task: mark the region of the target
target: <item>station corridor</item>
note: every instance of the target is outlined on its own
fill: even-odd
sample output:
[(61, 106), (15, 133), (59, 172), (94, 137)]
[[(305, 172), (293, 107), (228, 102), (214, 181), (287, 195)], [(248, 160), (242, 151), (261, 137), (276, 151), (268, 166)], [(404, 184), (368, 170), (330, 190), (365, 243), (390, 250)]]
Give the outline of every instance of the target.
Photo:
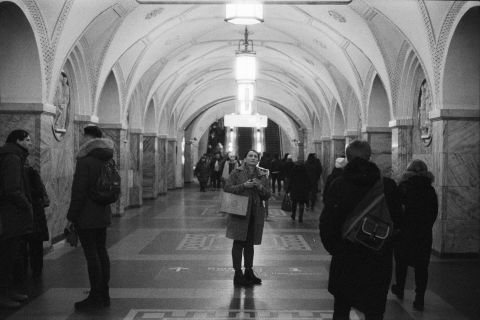
[[(1, 309), (0, 318), (11, 320), (117, 319), (121, 320), (154, 319), (178, 320), (183, 319), (332, 319), (333, 300), (327, 289), (329, 257), (320, 242), (318, 231), (319, 208), (306, 212), (303, 224), (291, 220), (288, 213), (280, 210), (280, 197), (277, 193), (270, 202), (269, 217), (266, 223), (263, 244), (255, 247), (254, 269), (263, 280), (263, 284), (250, 289), (233, 289), (231, 261), (231, 240), (225, 238), (225, 216), (218, 212), (219, 191), (198, 192), (198, 184), (189, 184), (183, 189), (173, 190), (165, 196), (146, 202), (142, 208), (127, 210), (123, 217), (115, 218), (108, 232), (108, 245), (111, 261), (111, 291), (112, 303), (109, 309), (95, 313), (75, 313), (73, 303), (86, 297), (88, 282), (86, 265), (81, 247), (72, 248), (62, 242), (58, 243), (53, 251), (45, 256), (45, 269), (43, 279), (38, 283), (29, 282), (29, 290), (33, 298), (13, 314)], [(389, 294), (385, 320), (455, 320), (480, 319), (478, 300), (480, 293), (480, 261), (441, 259), (432, 257), (429, 287), (426, 296), (426, 305), (423, 314), (412, 309), (413, 290), (413, 277), (410, 271), (404, 302)], [(360, 314), (352, 312), (351, 319), (362, 319)]]

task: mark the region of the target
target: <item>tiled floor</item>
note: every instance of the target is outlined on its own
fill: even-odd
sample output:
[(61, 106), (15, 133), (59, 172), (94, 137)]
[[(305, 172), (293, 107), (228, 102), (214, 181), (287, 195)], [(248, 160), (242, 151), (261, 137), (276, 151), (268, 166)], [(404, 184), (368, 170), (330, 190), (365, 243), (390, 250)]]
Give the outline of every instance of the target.
[[(231, 240), (225, 238), (225, 216), (217, 212), (218, 192), (198, 193), (197, 185), (180, 190), (169, 191), (168, 195), (146, 203), (142, 208), (129, 210), (124, 217), (116, 219), (108, 234), (108, 243), (112, 264), (111, 296), (113, 305), (107, 310), (91, 314), (78, 314), (74, 312), (73, 303), (85, 297), (88, 286), (87, 272), (81, 248), (73, 249), (59, 243), (53, 252), (45, 257), (45, 272), (42, 282), (28, 284), (32, 299), (17, 312), (0, 311), (0, 319), (43, 319), (47, 320), (82, 319), (117, 319), (121, 320), (152, 319), (176, 320), (185, 319), (331, 319), (333, 300), (327, 289), (329, 257), (319, 241), (317, 224), (320, 210), (307, 212), (303, 224), (291, 221), (289, 215), (279, 209), (279, 200), (270, 201), (270, 215), (265, 227), (263, 245), (255, 247), (255, 270), (263, 280), (263, 285), (248, 289), (234, 289), (232, 283), (233, 274), (230, 255)], [(476, 260), (444, 260), (433, 258), (430, 270), (429, 290), (426, 297), (426, 310), (422, 313), (412, 311), (413, 290), (411, 273), (405, 300), (399, 301), (389, 295), (385, 319), (406, 320), (414, 319), (437, 320), (480, 319), (480, 262)], [(361, 319), (362, 315), (353, 311), (350, 319)]]

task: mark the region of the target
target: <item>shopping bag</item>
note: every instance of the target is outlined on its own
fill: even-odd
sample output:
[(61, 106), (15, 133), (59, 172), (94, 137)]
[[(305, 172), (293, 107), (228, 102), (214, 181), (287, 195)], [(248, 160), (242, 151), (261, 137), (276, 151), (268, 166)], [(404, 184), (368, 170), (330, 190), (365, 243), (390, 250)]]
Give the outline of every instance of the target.
[(226, 192), (222, 192), (221, 201), (220, 212), (223, 212), (236, 215), (242, 216), (246, 216), (248, 207), (248, 197)]
[(281, 209), (281, 210), (286, 211), (290, 211), (292, 210), (291, 201), (289, 196), (286, 192), (285, 194), (282, 202)]

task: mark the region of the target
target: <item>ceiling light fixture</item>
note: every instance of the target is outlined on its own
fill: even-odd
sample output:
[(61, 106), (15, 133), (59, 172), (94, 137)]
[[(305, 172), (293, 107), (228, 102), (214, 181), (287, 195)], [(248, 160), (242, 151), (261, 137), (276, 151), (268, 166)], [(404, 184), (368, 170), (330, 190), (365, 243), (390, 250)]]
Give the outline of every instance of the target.
[(236, 52), (236, 80), (242, 82), (251, 82), (255, 81), (256, 77), (256, 61), (255, 52), (253, 46), (253, 41), (248, 39), (249, 33), (247, 27), (245, 27), (244, 38), (245, 39), (239, 40), (238, 49)]
[(242, 3), (233, 3), (229, 4), (226, 4), (226, 16), (225, 21), (233, 24), (242, 25), (249, 25), (256, 24), (260, 23), (264, 21), (263, 16), (263, 4), (258, 4), (252, 3), (248, 4)]

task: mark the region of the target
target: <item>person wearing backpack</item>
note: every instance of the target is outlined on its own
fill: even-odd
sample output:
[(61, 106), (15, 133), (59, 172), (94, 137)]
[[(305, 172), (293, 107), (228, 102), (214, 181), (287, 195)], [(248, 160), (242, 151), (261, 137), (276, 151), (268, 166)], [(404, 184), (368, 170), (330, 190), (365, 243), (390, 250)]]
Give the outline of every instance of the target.
[(405, 211), (401, 220), (400, 231), (394, 248), (395, 264), (395, 272), (396, 284), (392, 285), (391, 290), (399, 299), (403, 299), (405, 283), (408, 266), (412, 266), (415, 271), (415, 277), (416, 293), (413, 308), (419, 311), (423, 311), (424, 307), (424, 297), (427, 285), (428, 275), (428, 269), (432, 247), (432, 229), (438, 213), (438, 200), (435, 190), (431, 185), (434, 179), (433, 175), (428, 169), (426, 164), (421, 160), (413, 160), (402, 177), (399, 186)]
[(71, 201), (67, 216), (69, 223), (77, 230), (87, 263), (90, 285), (90, 291), (88, 297), (82, 301), (76, 302), (74, 306), (77, 311), (85, 311), (99, 309), (110, 305), (109, 289), (110, 269), (110, 263), (106, 245), (106, 228), (111, 224), (111, 208), (107, 201), (102, 201), (100, 195), (105, 192), (100, 189), (99, 185), (107, 183), (100, 178), (105, 175), (106, 169), (113, 160), (114, 144), (110, 139), (102, 139), (102, 131), (96, 126), (90, 125), (84, 128), (84, 142), (81, 146), (76, 157), (77, 162), (71, 192)]
[[(330, 267), (328, 290), (334, 297), (334, 309), (333, 320), (340, 320), (349, 319), (349, 314), (352, 307), (364, 313), (366, 320), (381, 320), (385, 311), (387, 295), (391, 279), (393, 251), (391, 237), (387, 238), (380, 250), (375, 250), (358, 242), (353, 242), (344, 235), (346, 224), (357, 212), (357, 205), (374, 191), (379, 192), (384, 204), (382, 213), (388, 214), (389, 221), (393, 222), (393, 229), (397, 228), (401, 210), (400, 196), (396, 184), (392, 179), (381, 177), (379, 168), (373, 163), (369, 161), (371, 154), (370, 145), (364, 141), (354, 140), (346, 147), (346, 154), (348, 161), (342, 174), (332, 182), (324, 197), (324, 208), (321, 214), (319, 227), (321, 240), (325, 248), (332, 256)], [(370, 230), (371, 234), (375, 239), (375, 231)], [(359, 211), (364, 212), (365, 206)]]

